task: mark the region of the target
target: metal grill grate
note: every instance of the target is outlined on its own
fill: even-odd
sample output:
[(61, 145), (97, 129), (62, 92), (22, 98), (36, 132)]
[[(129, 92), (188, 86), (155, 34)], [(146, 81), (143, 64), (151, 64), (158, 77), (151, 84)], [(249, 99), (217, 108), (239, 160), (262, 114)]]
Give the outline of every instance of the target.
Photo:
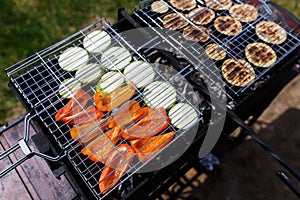
[[(243, 31), (239, 34), (235, 36), (226, 36), (218, 32), (214, 27), (213, 21), (207, 25), (202, 25), (211, 31), (210, 34), (210, 39), (206, 42), (201, 43), (201, 47), (206, 47), (208, 44), (215, 43), (217, 44), (227, 51), (227, 57), (221, 61), (214, 61), (214, 64), (220, 69), (216, 70), (210, 70), (211, 66), (202, 67), (198, 67), (192, 63), (205, 77), (213, 83), (213, 80), (218, 80), (221, 82), (226, 82), (220, 73), (222, 62), (227, 59), (232, 58), (247, 60), (244, 52), (247, 45), (256, 42), (264, 42), (259, 39), (255, 33), (255, 25), (264, 20), (276, 22), (286, 29), (287, 33), (287, 40), (282, 44), (278, 45), (276, 44), (270, 45), (277, 55), (277, 61), (271, 66), (267, 68), (258, 67), (254, 67), (254, 69), (256, 76), (255, 80), (243, 87), (234, 86), (228, 83), (225, 85), (226, 91), (222, 91), (222, 87), (218, 89), (227, 94), (227, 97), (231, 100), (235, 100), (248, 89), (250, 88), (276, 66), (293, 51), (298, 48), (300, 41), (298, 37), (293, 32), (293, 30), (288, 30), (286, 25), (275, 16), (269, 14), (262, 8), (258, 8), (259, 14), (257, 20), (249, 23), (242, 23)], [(144, 1), (137, 5), (134, 14), (135, 17), (147, 27), (159, 28), (160, 29), (165, 29), (162, 23), (163, 21), (163, 17), (171, 13), (177, 13), (189, 23), (189, 25), (195, 26), (195, 24), (188, 18), (184, 16), (179, 11), (171, 6), (167, 1), (161, 0), (163, 2), (168, 4), (169, 10), (163, 14), (156, 13), (151, 10), (151, 3), (154, 2), (150, 0), (148, 1)], [(199, 42), (180, 42), (182, 39), (182, 30), (175, 32), (170, 30), (168, 35), (160, 35), (164, 41), (171, 45), (185, 58), (187, 54), (196, 55), (195, 52), (201, 52), (207, 54), (201, 49), (194, 49), (194, 45)], [(220, 11), (215, 11), (216, 17), (221, 16), (229, 16), (228, 10), (224, 10)], [(206, 7), (205, 3), (201, 1), (197, 1), (197, 6)], [(243, 4), (243, 1), (233, 1), (234, 3)]]
[[(59, 65), (58, 61), (59, 57), (67, 48), (72, 47), (82, 46), (84, 37), (88, 34), (95, 30), (105, 30), (113, 40), (111, 46), (120, 46), (129, 50), (134, 60), (138, 60), (147, 61), (137, 50), (143, 47), (135, 47), (125, 38), (119, 34), (117, 30), (110, 25), (107, 21), (102, 19), (58, 43), (44, 50), (39, 52), (23, 61), (7, 69), (11, 81), (18, 90), (22, 97), (39, 118), (45, 127), (58, 143), (61, 148), (65, 151), (68, 158), (97, 199), (111, 194), (102, 195), (99, 189), (99, 178), (102, 171), (103, 171), (104, 165), (98, 162), (91, 162), (87, 156), (82, 155), (81, 150), (85, 145), (70, 137), (70, 129), (74, 127), (65, 123), (57, 122), (54, 117), (59, 110), (67, 104), (68, 100), (61, 97), (58, 92), (60, 86), (64, 80), (74, 77), (76, 73), (64, 71)], [(168, 129), (159, 134), (163, 134), (169, 131), (175, 131), (177, 136), (166, 146), (172, 149), (172, 145), (179, 141), (184, 142), (188, 135), (189, 130), (179, 130), (169, 123)], [(116, 187), (121, 186), (140, 169), (146, 165), (138, 161), (130, 165), (129, 172), (122, 175), (121, 180)], [(195, 106), (199, 105), (194, 103), (178, 88), (176, 88), (177, 97), (178, 101), (188, 103), (197, 113), (199, 123), (202, 119), (202, 112)], [(154, 80), (161, 80), (170, 82), (176, 80), (181, 72), (178, 72), (168, 77), (162, 74), (158, 69), (154, 68), (156, 76)], [(88, 83), (81, 86), (87, 93), (92, 94), (89, 101), (93, 101), (93, 95), (95, 92), (95, 84)], [(98, 54), (90, 54), (89, 62), (101, 63), (100, 57), (104, 54), (102, 52)], [(137, 92), (134, 98), (143, 106), (143, 98), (140, 89), (136, 88)], [(83, 136), (88, 134), (99, 127), (99, 122), (93, 121), (91, 127)], [(104, 119), (108, 118), (110, 113), (106, 113), (102, 118)], [(190, 67), (189, 65), (181, 69), (184, 70)], [(126, 142), (122, 138), (119, 143)], [(111, 62), (109, 59), (105, 61)], [(147, 52), (147, 49), (142, 52)], [(156, 44), (155, 40), (152, 41)]]

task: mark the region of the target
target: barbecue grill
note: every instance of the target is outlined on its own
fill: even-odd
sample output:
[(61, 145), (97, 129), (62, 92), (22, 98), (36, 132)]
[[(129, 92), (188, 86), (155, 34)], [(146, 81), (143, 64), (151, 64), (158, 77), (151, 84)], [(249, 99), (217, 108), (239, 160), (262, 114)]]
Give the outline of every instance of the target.
[[(138, 199), (146, 195), (150, 198), (155, 198), (192, 166), (207, 153), (207, 149), (200, 148), (212, 134), (219, 131), (221, 125), (223, 129), (220, 141), (225, 140), (236, 127), (241, 127), (249, 134), (295, 177), (300, 179), (299, 172), (277, 153), (249, 127), (284, 86), (298, 74), (293, 65), (299, 61), (299, 21), (287, 12), (275, 4), (263, 2), (257, 6), (259, 14), (257, 20), (249, 23), (243, 23), (243, 32), (233, 37), (224, 35), (218, 32), (211, 23), (206, 26), (211, 31), (209, 41), (202, 43), (188, 41), (182, 37), (182, 31), (173, 31), (165, 29), (162, 23), (163, 17), (170, 13), (182, 14), (168, 3), (168, 11), (162, 14), (153, 12), (151, 8), (152, 1), (144, 1), (136, 6), (136, 10), (130, 14), (120, 8), (118, 22), (111, 24), (105, 19), (101, 19), (86, 27), (65, 39), (7, 68), (7, 74), (10, 79), (9, 83), (29, 113), (24, 117), (24, 137), (17, 143), (1, 154), (1, 159), (20, 148), (24, 151), (25, 156), (1, 172), (1, 177), (30, 157), (36, 155), (55, 162), (63, 160), (88, 198), (102, 199), (125, 198), (134, 198)], [(92, 114), (82, 107), (86, 120), (90, 120), (92, 125), (79, 137), (74, 139), (70, 134), (70, 130), (75, 127), (72, 123), (58, 121), (54, 116), (69, 103), (69, 99), (63, 98), (59, 91), (63, 86), (68, 93), (72, 92), (66, 87), (61, 85), (67, 80), (76, 77), (75, 72), (66, 71), (61, 67), (60, 58), (63, 52), (72, 47), (83, 47), (84, 40), (95, 30), (105, 31), (111, 39), (111, 46), (117, 46), (129, 51), (133, 61), (151, 62), (155, 75), (154, 81), (162, 81), (175, 86), (177, 95), (176, 104), (184, 103), (197, 113), (197, 120), (192, 120), (188, 123), (192, 123), (188, 129), (177, 128), (173, 123), (168, 122), (168, 128), (155, 135), (162, 136), (171, 131), (176, 132), (174, 139), (159, 151), (158, 155), (152, 156), (150, 160), (144, 163), (135, 158), (129, 163), (126, 171), (117, 183), (105, 193), (99, 189), (100, 177), (107, 166), (101, 162), (94, 162), (87, 156), (82, 154), (82, 150), (99, 137), (103, 136), (105, 131), (100, 128), (108, 118), (114, 115), (115, 111), (103, 112), (102, 121), (95, 120)], [(287, 38), (283, 44), (271, 44), (270, 46), (276, 53), (277, 61), (268, 68), (254, 67), (255, 79), (243, 87), (235, 86), (225, 81), (221, 71), (222, 61), (214, 61), (207, 56), (203, 47), (211, 43), (216, 43), (227, 51), (226, 58), (242, 59), (246, 60), (244, 53), (245, 49), (248, 44), (261, 41), (255, 33), (255, 26), (262, 21), (274, 21), (286, 30)], [(58, 153), (54, 156), (40, 152), (32, 151), (27, 144), (30, 137), (29, 125), (31, 124), (42, 130), (48, 141)], [(126, 82), (130, 85), (130, 80), (124, 75), (124, 71), (115, 60), (107, 55), (100, 49), (97, 53), (89, 52), (89, 63), (105, 64), (112, 67), (125, 78)], [(153, 106), (144, 102), (145, 90), (134, 85), (135, 95), (131, 97), (130, 102), (137, 101), (141, 107)], [(89, 95), (88, 102), (93, 105), (93, 95), (97, 92), (96, 83), (87, 82), (80, 86)], [(128, 144), (131, 140), (123, 136), (107, 154), (111, 154), (123, 144)], [(229, 16), (228, 10), (216, 11), (216, 16)], [(82, 96), (73, 101), (80, 108), (81, 104), (79, 100)], [(194, 25), (190, 19), (181, 15), (190, 25)], [(243, 122), (251, 116), (253, 121), (248, 124)], [(94, 137), (85, 143), (81, 140), (89, 137)], [(206, 6), (204, 2), (199, 1), (197, 6)], [(246, 3), (241, 1), (232, 1), (236, 4)], [(122, 159), (123, 155), (118, 153), (117, 159)], [(101, 73), (105, 74), (110, 70), (106, 68)], [(146, 170), (157, 166), (155, 171)], [(175, 151), (179, 146), (183, 151)], [(111, 173), (116, 173), (117, 169), (112, 169)], [(99, 131), (98, 137), (92, 134)], [(187, 92), (186, 88), (191, 89), (191, 93)], [(290, 185), (297, 192), (297, 187)], [(217, 151), (225, 151), (223, 147)], [(184, 86), (179, 84), (184, 80)], [(268, 97), (264, 96), (268, 90)], [(168, 95), (162, 101), (167, 100)], [(80, 120), (78, 124), (85, 122)], [(260, 101), (260, 105), (255, 104)]]

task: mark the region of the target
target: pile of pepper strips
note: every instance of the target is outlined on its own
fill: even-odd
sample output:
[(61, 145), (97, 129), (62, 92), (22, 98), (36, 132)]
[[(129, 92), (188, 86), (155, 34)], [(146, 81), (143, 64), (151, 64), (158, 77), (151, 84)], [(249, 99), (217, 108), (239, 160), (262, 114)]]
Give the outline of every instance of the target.
[[(100, 162), (105, 165), (100, 176), (99, 183), (99, 188), (102, 194), (106, 193), (114, 187), (125, 173), (135, 155), (143, 164), (154, 156), (174, 138), (176, 132), (171, 132), (159, 135), (163, 131), (168, 128), (170, 121), (164, 108), (155, 109), (148, 107), (141, 108), (139, 103), (135, 100), (130, 100), (136, 91), (131, 83), (117, 89), (109, 94), (105, 94), (101, 91), (94, 93), (94, 105), (86, 107), (87, 103), (91, 96), (80, 88), (64, 107), (57, 112), (54, 120), (72, 125), (76, 125), (70, 131), (71, 137), (85, 145), (81, 152), (94, 162)], [(117, 112), (110, 115), (108, 114), (117, 107)], [(96, 121), (99, 127), (94, 128)]]

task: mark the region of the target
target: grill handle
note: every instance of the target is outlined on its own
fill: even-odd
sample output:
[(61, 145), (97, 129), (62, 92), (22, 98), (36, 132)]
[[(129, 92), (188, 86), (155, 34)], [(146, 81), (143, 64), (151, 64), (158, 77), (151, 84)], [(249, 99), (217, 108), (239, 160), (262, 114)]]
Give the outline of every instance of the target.
[(284, 184), (299, 198), (300, 198), (300, 189), (296, 184), (295, 182), (290, 179), (289, 178), (283, 171), (279, 171), (276, 173), (277, 175)]
[[(18, 141), (18, 142), (2, 152), (0, 155), (0, 160), (2, 160), (5, 158), (7, 158), (12, 162), (10, 158), (9, 159), (9, 155), (15, 152), (16, 150), (21, 149), (24, 154), (24, 156), (20, 158), (16, 161), (7, 166), (5, 169), (0, 172), (0, 178), (4, 177), (6, 175), (11, 171), (21, 164), (25, 161), (36, 155), (40, 157), (54, 162), (58, 161), (63, 158), (66, 155), (63, 151), (55, 157), (49, 156), (45, 154), (35, 151), (31, 150), (28, 144), (29, 137), (29, 133), (30, 121), (36, 116), (29, 113), (24, 117), (24, 133), (23, 138)], [(0, 133), (0, 137), (4, 131), (8, 129), (6, 127), (5, 129), (1, 129)]]

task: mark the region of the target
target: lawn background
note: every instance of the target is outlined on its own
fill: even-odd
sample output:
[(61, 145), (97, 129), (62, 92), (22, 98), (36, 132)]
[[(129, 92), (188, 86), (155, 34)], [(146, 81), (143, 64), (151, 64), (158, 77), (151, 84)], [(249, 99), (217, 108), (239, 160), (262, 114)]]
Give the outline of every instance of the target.
[[(0, 125), (10, 120), (25, 112), (23, 107), (7, 84), (8, 80), (4, 70), (9, 66), (29, 56), (34, 53), (47, 47), (59, 41), (84, 27), (102, 17), (108, 18), (112, 23), (116, 21), (117, 17), (117, 10), (123, 6), (128, 12), (132, 12), (134, 7), (140, 0), (117, 0), (115, 1), (105, 0), (19, 0), (2, 0), (0, 3), (0, 86)], [(296, 0), (273, 0), (277, 3), (293, 13), (299, 18), (300, 16), (300, 1)]]

